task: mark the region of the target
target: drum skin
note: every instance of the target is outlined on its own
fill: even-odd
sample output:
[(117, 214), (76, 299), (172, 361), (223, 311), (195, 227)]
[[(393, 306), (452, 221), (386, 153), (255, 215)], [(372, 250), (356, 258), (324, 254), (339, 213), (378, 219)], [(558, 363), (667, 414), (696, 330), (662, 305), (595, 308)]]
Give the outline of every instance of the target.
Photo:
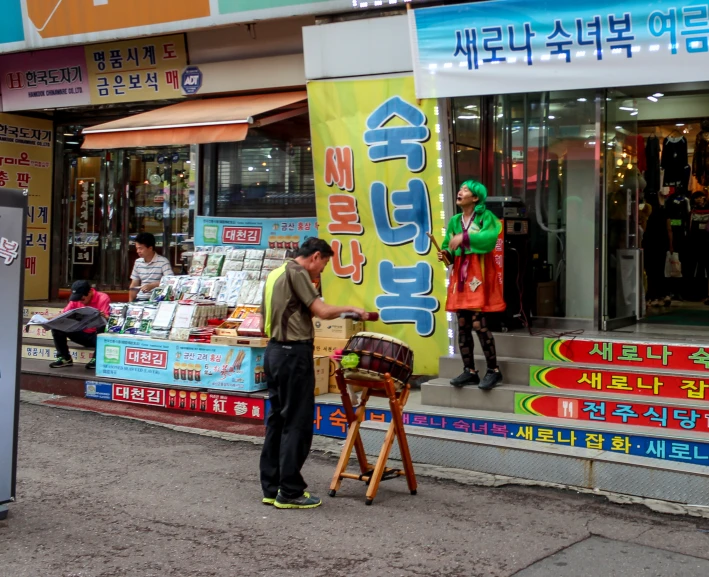
[(343, 355), (353, 353), (358, 355), (360, 360), (357, 369), (346, 371), (346, 378), (382, 381), (386, 373), (390, 374), (399, 389), (407, 384), (412, 374), (413, 368), (413, 351), (403, 342), (387, 335), (369, 332), (361, 332), (352, 336), (344, 348)]

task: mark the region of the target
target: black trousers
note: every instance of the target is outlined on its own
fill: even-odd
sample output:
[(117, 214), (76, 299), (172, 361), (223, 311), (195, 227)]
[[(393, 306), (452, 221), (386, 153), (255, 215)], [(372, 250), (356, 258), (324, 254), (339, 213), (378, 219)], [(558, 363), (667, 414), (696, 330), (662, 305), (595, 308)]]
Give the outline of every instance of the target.
[(265, 439), (260, 461), (260, 477), (264, 497), (275, 498), (279, 490), (284, 497), (291, 499), (301, 497), (307, 486), (300, 472), (309, 454), (313, 438), (314, 392), (315, 379), (312, 342), (282, 343), (270, 341), (266, 349), (264, 366), (270, 402), (270, 410), (267, 417)]
[(55, 346), (59, 356), (69, 360), (71, 357), (68, 345), (68, 340), (70, 340), (85, 347), (95, 349), (97, 341), (97, 333), (88, 333), (81, 331), (67, 333), (53, 329), (52, 334)]

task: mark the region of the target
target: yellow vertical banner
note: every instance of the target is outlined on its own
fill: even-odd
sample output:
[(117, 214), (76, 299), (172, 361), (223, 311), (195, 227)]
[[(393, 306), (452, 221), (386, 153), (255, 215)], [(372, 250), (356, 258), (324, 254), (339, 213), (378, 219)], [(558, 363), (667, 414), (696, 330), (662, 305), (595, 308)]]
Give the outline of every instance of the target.
[(0, 113), (0, 195), (3, 188), (24, 189), (28, 190), (28, 205), (25, 268), (25, 292), (24, 297), (27, 301), (48, 299), (50, 256), (53, 143), (53, 121), (24, 117), (10, 114)]
[(434, 374), (438, 372), (438, 358), (448, 350), (448, 328), (445, 309), (446, 273), (426, 233), (440, 236), (445, 224), (442, 196), (441, 148), (436, 104), (434, 100), (416, 101), (413, 77), (396, 77), (384, 79), (310, 82), (308, 88), (318, 221), (318, 235), (330, 243), (336, 253), (323, 277), (323, 297), (331, 304), (360, 306), (381, 316), (377, 323), (368, 323), (368, 329), (404, 341), (414, 352), (416, 374)]

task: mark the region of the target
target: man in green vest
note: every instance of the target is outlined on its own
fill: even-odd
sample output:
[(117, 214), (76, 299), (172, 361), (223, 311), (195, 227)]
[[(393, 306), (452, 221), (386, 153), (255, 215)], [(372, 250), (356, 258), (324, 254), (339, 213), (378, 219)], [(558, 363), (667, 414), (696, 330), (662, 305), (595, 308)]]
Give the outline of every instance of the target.
[(314, 372), (313, 349), (314, 332), (313, 315), (323, 319), (334, 319), (345, 313), (355, 313), (365, 321), (368, 313), (357, 307), (328, 305), (321, 299), (313, 283), (320, 275), (334, 254), (328, 243), (322, 239), (308, 238), (300, 248), (296, 257), (270, 273), (266, 282), (262, 307), (264, 331), (270, 338), (266, 351), (264, 366), (268, 388), (270, 408), (266, 424), (266, 435), (260, 461), (260, 475), (263, 493), (263, 503), (282, 509), (309, 509), (322, 505), (319, 498), (305, 491), (307, 485), (300, 472), (310, 451), (313, 434), (315, 376)]

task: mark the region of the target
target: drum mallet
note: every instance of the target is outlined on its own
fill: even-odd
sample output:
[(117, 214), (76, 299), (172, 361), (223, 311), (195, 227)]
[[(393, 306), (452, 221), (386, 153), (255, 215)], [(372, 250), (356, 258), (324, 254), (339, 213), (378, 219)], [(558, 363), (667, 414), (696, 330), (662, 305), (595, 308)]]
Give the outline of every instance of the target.
[(443, 262), (445, 266), (449, 266), (451, 263), (448, 257), (448, 255), (447, 251), (442, 251), (435, 237), (430, 233), (426, 233), (429, 238), (430, 239), (437, 250), (437, 251), (442, 253), (443, 257)]

